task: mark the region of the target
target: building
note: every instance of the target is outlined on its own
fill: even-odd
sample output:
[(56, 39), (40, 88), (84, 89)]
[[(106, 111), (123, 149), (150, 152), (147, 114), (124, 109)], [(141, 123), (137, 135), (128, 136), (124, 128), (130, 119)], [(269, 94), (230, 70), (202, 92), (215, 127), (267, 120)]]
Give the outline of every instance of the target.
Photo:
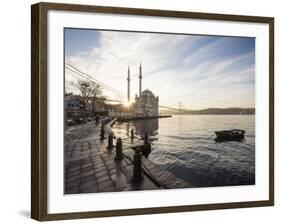
[[(133, 105), (132, 103), (132, 108), (137, 115), (138, 116), (158, 116), (159, 101), (159, 97), (154, 95), (151, 91), (147, 89), (143, 91), (142, 90), (142, 66), (140, 62), (139, 71), (139, 94), (135, 96), (135, 101)], [(130, 103), (130, 80), (131, 82), (130, 75), (130, 71), (128, 67), (128, 76), (127, 80), (128, 84), (128, 100)]]
[(140, 97), (136, 96), (136, 100), (135, 98), (137, 108), (137, 112), (138, 116), (158, 116), (159, 99), (158, 95), (156, 98), (154, 95), (150, 90), (146, 89), (147, 90), (142, 91)]
[(64, 101), (65, 113), (67, 118), (69, 118), (82, 117), (83, 113), (82, 106), (82, 104), (80, 96), (76, 95), (66, 95)]
[(111, 105), (105, 103), (106, 99), (105, 97), (88, 97), (88, 99), (84, 104), (84, 101), (82, 97), (78, 95), (77, 95), (67, 94), (69, 95), (65, 95), (64, 101), (65, 115), (68, 120), (70, 118), (75, 119), (87, 117), (91, 117), (97, 114), (107, 114), (107, 112), (109, 112), (113, 110), (110, 106)]

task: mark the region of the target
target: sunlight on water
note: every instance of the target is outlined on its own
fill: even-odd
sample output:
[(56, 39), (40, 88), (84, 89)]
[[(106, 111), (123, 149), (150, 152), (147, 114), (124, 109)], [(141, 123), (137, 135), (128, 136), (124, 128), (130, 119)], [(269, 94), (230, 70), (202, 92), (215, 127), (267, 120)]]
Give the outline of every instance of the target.
[[(140, 137), (146, 132), (149, 134), (152, 145), (152, 151), (148, 158), (152, 161), (164, 167), (173, 173), (178, 177), (183, 179), (195, 186), (218, 186), (255, 184), (255, 115), (175, 115), (171, 118), (167, 118), (137, 121), (125, 123), (116, 123), (113, 129), (116, 136), (122, 138), (128, 136), (132, 127)], [(214, 131), (223, 130), (226, 129), (242, 129), (246, 131), (244, 142), (227, 142), (217, 143), (213, 140), (216, 138)]]

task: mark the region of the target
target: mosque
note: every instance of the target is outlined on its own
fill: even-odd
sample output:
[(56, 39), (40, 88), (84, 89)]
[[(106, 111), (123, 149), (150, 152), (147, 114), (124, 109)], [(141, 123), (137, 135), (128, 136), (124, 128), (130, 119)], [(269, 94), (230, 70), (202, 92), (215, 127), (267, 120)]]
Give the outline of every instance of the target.
[(138, 96), (136, 93), (135, 98), (135, 102), (133, 103), (130, 102), (130, 80), (131, 82), (130, 73), (130, 68), (128, 67), (127, 88), (127, 99), (130, 106), (131, 103), (131, 106), (132, 110), (136, 113), (138, 117), (157, 116), (158, 116), (159, 100), (159, 96), (155, 97), (155, 95), (151, 91), (147, 89), (143, 91), (142, 90), (142, 66), (140, 62), (139, 70), (139, 74), (138, 79), (139, 77), (139, 92)]

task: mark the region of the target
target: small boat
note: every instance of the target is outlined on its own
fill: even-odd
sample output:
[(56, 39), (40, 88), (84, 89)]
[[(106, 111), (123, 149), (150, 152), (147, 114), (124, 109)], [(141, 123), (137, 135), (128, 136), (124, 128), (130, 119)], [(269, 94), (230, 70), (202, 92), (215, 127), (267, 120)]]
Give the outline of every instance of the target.
[(226, 141), (242, 141), (244, 138), (245, 130), (237, 129), (233, 129), (231, 130), (215, 131), (215, 133), (217, 137), (215, 140), (219, 142)]

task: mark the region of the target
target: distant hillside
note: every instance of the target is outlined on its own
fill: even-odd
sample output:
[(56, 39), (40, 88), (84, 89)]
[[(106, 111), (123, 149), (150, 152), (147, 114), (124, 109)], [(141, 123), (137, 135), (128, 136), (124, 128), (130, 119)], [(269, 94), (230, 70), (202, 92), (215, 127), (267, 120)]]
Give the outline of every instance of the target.
[(255, 113), (255, 108), (206, 108), (208, 109), (196, 110), (184, 110), (181, 112), (174, 110), (164, 109), (166, 110), (160, 110), (161, 113), (166, 114), (172, 114), (176, 115), (176, 114), (195, 115), (254, 115)]

